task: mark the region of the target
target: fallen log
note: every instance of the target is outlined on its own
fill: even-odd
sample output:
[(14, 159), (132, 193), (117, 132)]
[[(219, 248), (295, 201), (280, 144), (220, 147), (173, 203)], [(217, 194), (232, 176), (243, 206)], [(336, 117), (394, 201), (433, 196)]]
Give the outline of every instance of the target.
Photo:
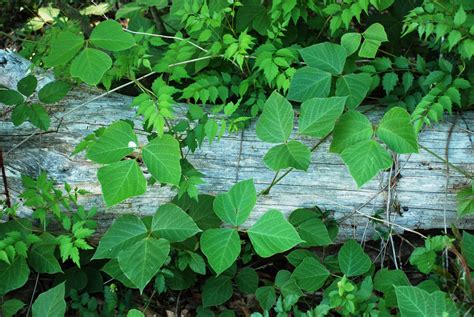
[[(351, 237), (362, 238), (371, 237), (374, 230), (367, 215), (372, 215), (379, 209), (400, 227), (393, 228), (399, 231), (404, 227), (412, 230), (442, 228), (454, 224), (459, 228), (474, 229), (474, 217), (457, 218), (455, 196), (458, 189), (470, 182), (464, 175), (441, 160), (447, 158), (448, 162), (472, 174), (474, 165), (471, 128), (474, 124), (474, 112), (470, 111), (458, 117), (447, 118), (446, 122), (428, 128), (420, 134), (419, 142), (423, 147), (417, 155), (398, 155), (395, 170), (383, 172), (359, 190), (338, 155), (328, 153), (329, 141), (324, 142), (312, 155), (312, 162), (307, 172), (293, 171), (272, 189), (269, 194), (259, 196), (257, 205), (245, 226), (249, 226), (270, 208), (279, 209), (287, 215), (296, 208), (318, 206), (335, 212), (334, 217), (341, 220), (340, 239)], [(35, 175), (44, 170), (59, 183), (65, 182), (92, 192), (81, 202), (88, 206), (98, 206), (100, 211), (99, 222), (102, 230), (119, 214), (127, 213), (150, 214), (161, 204), (169, 201), (176, 193), (172, 188), (154, 185), (142, 196), (130, 199), (112, 208), (104, 208), (96, 175), (98, 165), (85, 159), (83, 155), (70, 156), (75, 146), (87, 135), (96, 129), (120, 119), (135, 119), (135, 111), (129, 107), (132, 97), (111, 93), (98, 98), (104, 92), (96, 88), (81, 85), (76, 87), (60, 102), (47, 108), (53, 121), (50, 131), (39, 135), (37, 129), (27, 123), (15, 128), (6, 114), (0, 118), (0, 146), (3, 150), (8, 186), (11, 198), (16, 202), (22, 189), (20, 176), (24, 174)], [(263, 157), (271, 145), (257, 140), (254, 123), (248, 128), (236, 134), (225, 134), (218, 143), (206, 144), (188, 158), (204, 174), (206, 183), (200, 186), (200, 192), (214, 195), (226, 190), (238, 181), (253, 178), (258, 190), (263, 190), (271, 183), (274, 173), (263, 166)], [(9, 87), (16, 87), (17, 81), (26, 75), (30, 68), (29, 62), (10, 52), (0, 50), (0, 84)], [(40, 82), (40, 87), (53, 78), (48, 74), (36, 69)], [(378, 120), (383, 112), (375, 110), (369, 113), (370, 120)], [(302, 138), (302, 142), (312, 146), (318, 140)], [(395, 177), (389, 190), (389, 174)], [(0, 194), (5, 192), (3, 182), (0, 186)], [(184, 108), (177, 106), (178, 111)]]

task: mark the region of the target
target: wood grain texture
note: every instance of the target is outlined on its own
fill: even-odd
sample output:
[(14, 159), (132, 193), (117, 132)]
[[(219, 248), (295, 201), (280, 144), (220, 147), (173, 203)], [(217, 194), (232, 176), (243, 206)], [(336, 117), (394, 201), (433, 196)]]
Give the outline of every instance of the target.
[[(131, 97), (113, 93), (69, 112), (85, 102), (101, 94), (101, 90), (82, 85), (73, 89), (64, 100), (47, 108), (53, 120), (51, 131), (33, 137), (19, 147), (13, 148), (37, 130), (27, 123), (15, 128), (6, 115), (0, 119), (0, 147), (4, 150), (9, 188), (14, 200), (21, 191), (20, 174), (36, 175), (41, 170), (45, 170), (59, 183), (66, 182), (93, 193), (82, 201), (87, 206), (99, 206), (101, 211), (99, 217), (102, 230), (119, 214), (127, 213), (152, 214), (159, 205), (170, 200), (176, 192), (168, 187), (151, 186), (143, 196), (130, 199), (112, 208), (105, 208), (100, 193), (100, 188), (96, 176), (98, 165), (86, 160), (83, 155), (71, 157), (70, 153), (82, 138), (98, 128), (120, 119), (128, 118), (137, 121), (134, 110), (130, 108)], [(245, 225), (249, 226), (270, 208), (279, 209), (287, 215), (296, 208), (318, 206), (335, 211), (335, 219), (343, 219), (339, 236), (341, 240), (351, 237), (372, 237), (373, 227), (366, 218), (354, 213), (354, 208), (370, 216), (379, 209), (386, 215), (388, 171), (382, 173), (359, 190), (338, 155), (328, 153), (329, 142), (324, 142), (312, 156), (312, 161), (307, 173), (298, 171), (292, 172), (273, 188), (270, 194), (259, 197), (256, 207)], [(474, 229), (474, 217), (457, 219), (456, 212), (455, 194), (458, 188), (468, 183), (468, 179), (452, 168), (447, 175), (446, 164), (421, 149), (419, 154), (399, 156), (396, 166), (400, 175), (391, 192), (390, 205), (391, 221), (411, 229), (443, 228), (446, 218), (446, 225), (456, 224), (459, 228)], [(249, 128), (236, 134), (225, 134), (219, 143), (206, 144), (193, 154), (189, 154), (190, 161), (205, 174), (206, 183), (199, 187), (202, 193), (217, 194), (228, 189), (237, 181), (253, 178), (259, 192), (271, 183), (274, 173), (263, 166), (263, 157), (271, 145), (258, 140), (255, 133), (255, 122)], [(458, 118), (448, 118), (445, 123), (436, 125), (421, 133), (419, 143), (445, 158), (448, 135), (451, 131), (448, 153), (449, 161), (472, 174), (474, 163), (471, 129), (474, 125), (474, 112), (469, 112)], [(28, 70), (29, 63), (8, 52), (0, 51), (0, 84), (13, 88)], [(40, 85), (47, 83), (52, 77), (39, 71)], [(375, 122), (383, 115), (381, 111), (369, 112), (369, 118)], [(313, 146), (318, 140), (304, 138), (300, 141)], [(144, 140), (144, 132), (137, 129), (137, 134)], [(184, 106), (176, 106), (177, 112), (183, 112)], [(5, 191), (0, 183), (0, 194)]]

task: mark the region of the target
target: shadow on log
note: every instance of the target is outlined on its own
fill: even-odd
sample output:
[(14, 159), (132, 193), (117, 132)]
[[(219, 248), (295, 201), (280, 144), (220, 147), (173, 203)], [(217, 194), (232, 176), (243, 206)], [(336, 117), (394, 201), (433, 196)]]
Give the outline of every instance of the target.
[[(455, 195), (458, 189), (468, 183), (468, 179), (453, 168), (448, 171), (444, 162), (421, 148), (419, 154), (398, 156), (392, 176), (396, 174), (388, 197), (389, 171), (383, 172), (359, 190), (339, 156), (328, 152), (329, 142), (324, 142), (312, 156), (312, 162), (307, 172), (293, 171), (271, 190), (270, 194), (259, 197), (257, 205), (245, 226), (250, 226), (263, 213), (272, 208), (279, 209), (287, 215), (296, 208), (317, 206), (335, 211), (335, 218), (342, 220), (339, 236), (341, 240), (349, 237), (372, 238), (374, 230), (371, 220), (360, 214), (373, 215), (377, 210), (387, 217), (387, 205), (392, 222), (414, 230), (440, 228), (454, 224), (460, 228), (474, 229), (474, 217), (457, 219)], [(82, 139), (96, 129), (120, 119), (135, 119), (135, 112), (130, 107), (132, 97), (112, 93), (83, 105), (104, 92), (98, 89), (83, 85), (74, 88), (61, 102), (47, 108), (52, 118), (51, 132), (36, 134), (23, 143), (24, 139), (39, 131), (27, 123), (15, 128), (7, 115), (0, 119), (0, 145), (3, 150), (10, 194), (15, 202), (21, 190), (21, 174), (37, 175), (43, 169), (59, 183), (66, 182), (93, 193), (81, 202), (87, 206), (99, 206), (99, 220), (102, 231), (118, 214), (129, 213), (152, 214), (160, 204), (167, 202), (175, 195), (175, 191), (168, 187), (151, 186), (143, 196), (130, 199), (112, 208), (105, 209), (100, 193), (100, 188), (96, 176), (98, 165), (86, 160), (83, 155), (71, 157), (70, 153)], [(199, 187), (201, 192), (214, 195), (226, 190), (238, 181), (253, 178), (258, 191), (264, 189), (271, 183), (274, 173), (264, 166), (263, 157), (271, 145), (257, 140), (254, 124), (237, 134), (225, 134), (219, 143), (207, 144), (188, 157), (195, 167), (204, 173), (206, 183)], [(471, 129), (474, 124), (474, 112), (468, 112), (459, 117), (451, 117), (444, 122), (427, 129), (420, 134), (419, 143), (442, 158), (448, 157), (449, 162), (472, 174), (474, 161)], [(28, 73), (29, 62), (12, 53), (0, 51), (0, 84), (9, 87), (16, 87), (16, 82)], [(40, 86), (51, 80), (50, 76), (39, 71)], [(382, 111), (374, 111), (369, 114), (370, 119), (376, 121), (382, 116)], [(312, 146), (318, 140), (302, 138), (302, 142)], [(183, 112), (184, 107), (177, 106), (178, 112)], [(0, 184), (0, 193), (4, 193), (3, 184)], [(143, 130), (136, 133), (144, 136)]]

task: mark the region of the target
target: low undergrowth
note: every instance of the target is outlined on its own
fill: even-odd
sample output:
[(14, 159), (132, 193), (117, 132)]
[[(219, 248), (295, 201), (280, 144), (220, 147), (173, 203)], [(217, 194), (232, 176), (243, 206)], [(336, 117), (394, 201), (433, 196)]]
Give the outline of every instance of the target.
[(270, 210), (248, 230), (231, 225), (231, 218), (223, 228), (219, 205), (231, 197), (235, 205), (246, 206), (249, 214), (256, 200), (248, 201), (256, 195), (252, 181), (239, 182), (227, 192), (217, 196), (201, 195), (197, 201), (185, 196), (159, 207), (155, 215), (144, 217), (125, 215), (117, 218), (95, 246), (95, 209), (86, 209), (78, 204), (78, 196), (88, 193), (66, 186), (60, 190), (42, 173), (38, 179), (23, 177), (25, 189), (21, 196), (25, 204), (34, 210), (31, 219), (18, 218), (14, 207), (5, 209), (4, 213), (10, 220), (0, 224), (1, 250), (0, 291), (3, 295), (2, 311), (5, 316), (19, 315), (48, 316), (76, 315), (85, 316), (137, 316), (158, 314), (162, 316), (324, 316), (331, 315), (354, 316), (391, 316), (396, 313), (406, 316), (449, 316), (468, 315), (473, 306), (473, 283), (470, 270), (474, 264), (473, 244), (474, 234), (453, 230), (449, 235), (431, 235), (426, 237), (422, 233), (393, 237), (392, 246), (397, 253), (391, 254), (388, 232), (379, 231), (379, 240), (362, 244), (352, 239), (338, 246), (333, 243), (339, 229), (330, 212), (317, 207), (294, 210), (287, 221), (277, 210)]

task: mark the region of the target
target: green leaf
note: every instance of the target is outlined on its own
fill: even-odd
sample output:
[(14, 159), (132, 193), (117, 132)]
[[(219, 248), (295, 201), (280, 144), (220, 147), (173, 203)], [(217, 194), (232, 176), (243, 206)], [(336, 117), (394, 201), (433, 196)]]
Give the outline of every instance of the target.
[(394, 2), (394, 0), (370, 0), (370, 3), (379, 11), (383, 11), (390, 7)]
[(432, 293), (429, 293), (417, 287), (409, 286), (399, 286), (395, 288), (396, 290), (396, 295), (399, 309), (402, 317), (422, 317), (445, 316), (459, 316), (459, 312), (451, 299), (447, 295), (447, 294), (440, 291), (436, 291)]
[(273, 92), (267, 100), (266, 100), (263, 111), (258, 120), (256, 126), (256, 133), (259, 139), (266, 142), (275, 143), (285, 142), (289, 137), (293, 128), (294, 113), (291, 104), (282, 96), (276, 92)]
[(113, 20), (109, 19), (102, 22), (97, 25), (93, 30), (90, 37), (90, 41), (93, 45), (107, 50), (114, 51), (120, 51), (125, 50), (135, 45), (135, 41), (133, 37), (130, 33), (123, 31), (121, 25), (117, 22)]
[(221, 220), (234, 226), (239, 226), (246, 221), (255, 205), (257, 198), (255, 187), (252, 178), (247, 180), (241, 181), (234, 185), (232, 187), (228, 192), (217, 195), (213, 203), (214, 211)]
[(112, 64), (112, 59), (105, 53), (99, 50), (91, 48), (85, 48), (73, 61), (70, 68), (70, 73), (72, 77), (75, 77), (80, 79), (84, 82), (90, 85), (94, 85), (98, 84), (101, 80), (105, 72), (111, 68)]
[(241, 269), (237, 275), (235, 280), (239, 290), (245, 294), (254, 294), (257, 289), (259, 281), (259, 277), (256, 271), (253, 269), (249, 267), (244, 267), (246, 268)]
[(395, 287), (400, 286), (411, 286), (410, 282), (408, 278), (404, 272), (400, 270), (390, 270), (385, 268), (380, 270), (375, 274), (374, 281), (374, 289), (380, 292), (384, 293), (385, 303), (387, 307), (392, 307), (396, 306), (397, 302), (395, 292)]
[(414, 78), (413, 74), (410, 72), (405, 72), (402, 77), (402, 81), (405, 94), (411, 88), (413, 84)]
[(137, 288), (125, 275), (121, 269), (120, 267), (117, 259), (114, 259), (110, 260), (103, 266), (101, 270), (124, 285), (125, 287), (130, 288)]
[(299, 287), (304, 290), (308, 292), (314, 292), (323, 286), (328, 277), (329, 277), (330, 273), (318, 260), (313, 257), (306, 257), (295, 269), (292, 275)]
[(24, 257), (16, 257), (12, 264), (10, 265), (0, 260), (0, 295), (3, 295), (9, 292), (9, 291), (17, 289), (21, 287), (27, 282), (30, 270)]
[(119, 161), (103, 167), (98, 170), (97, 176), (102, 188), (103, 198), (108, 208), (109, 207), (119, 203), (128, 198), (146, 193), (146, 180), (140, 168), (135, 160), (126, 160), (124, 161)]
[(428, 237), (425, 241), (425, 246), (428, 250), (432, 250), (435, 252), (440, 252), (447, 248), (449, 248), (452, 246), (452, 242), (450, 238), (448, 236), (444, 235), (437, 235), (439, 236)]
[[(438, 284), (432, 279), (427, 279), (429, 280), (425, 280), (417, 284), (416, 287), (417, 287), (429, 293), (432, 293), (436, 291), (440, 291), (440, 288)], [(396, 298), (395, 293), (394, 291), (395, 301), (395, 306), (396, 304)], [(410, 285), (407, 286), (411, 286), (411, 283)]]
[(372, 262), (369, 256), (365, 253), (360, 245), (354, 240), (347, 240), (344, 244), (340, 249), (338, 253), (338, 260), (341, 271), (347, 276), (350, 277), (362, 275), (370, 270)]
[(453, 22), (456, 27), (460, 27), (463, 23), (464, 24), (467, 18), (466, 12), (464, 10), (462, 5), (461, 5), (454, 16)]
[(141, 293), (145, 287), (157, 273), (168, 257), (170, 249), (170, 245), (168, 241), (164, 239), (156, 239), (147, 237), (123, 249), (118, 256), (118, 261), (121, 269), (127, 278), (139, 288)]
[(127, 316), (128, 317), (144, 317), (145, 315), (140, 311), (136, 309), (132, 309), (128, 311)]
[(380, 41), (368, 39), (365, 39), (360, 48), (359, 53), (359, 57), (366, 58), (375, 58), (377, 52), (379, 47), (380, 47), (381, 43)]
[(143, 161), (154, 178), (161, 182), (178, 186), (181, 176), (181, 167), (180, 162), (181, 156), (179, 147), (179, 143), (175, 138), (170, 135), (164, 135), (161, 138), (157, 137), (147, 144), (143, 149)]
[(216, 136), (218, 132), (219, 127), (215, 119), (210, 119), (206, 122), (205, 127), (205, 133), (209, 140), (209, 144), (213, 144), (212, 143)]
[(295, 229), (288, 221), (284, 219), (283, 215), (280, 211), (272, 209), (266, 212), (247, 232), (254, 248), (258, 255), (265, 258), (288, 250), (300, 243), (303, 242)]
[(348, 167), (349, 171), (359, 187), (360, 187), (369, 181), (381, 170), (389, 168), (393, 163), (390, 154), (379, 144), (373, 140), (369, 140), (360, 142), (344, 150), (341, 154), (341, 156), (344, 162)]
[(4, 302), (1, 306), (1, 310), (2, 314), (3, 317), (11, 317), (16, 316), (16, 315), (20, 309), (21, 310), (25, 305), (21, 300), (15, 299), (9, 299)]
[(362, 36), (358, 33), (345, 33), (341, 38), (341, 44), (346, 50), (347, 56), (349, 56), (356, 52), (360, 45)]
[(65, 295), (65, 281), (55, 287), (48, 290), (48, 291), (41, 293), (35, 301), (32, 306), (32, 313), (33, 317), (46, 317), (44, 316), (53, 317), (64, 317), (66, 310), (66, 303), (64, 299)]
[(256, 290), (255, 295), (259, 303), (263, 310), (267, 311), (271, 309), (275, 303), (276, 299), (276, 295), (275, 290), (272, 286), (264, 286), (262, 287), (261, 287)]
[(295, 224), (297, 231), (302, 239), (305, 241), (301, 246), (307, 247), (322, 246), (326, 246), (332, 244), (332, 240), (330, 236), (326, 226), (320, 218), (314, 217), (309, 219), (308, 219), (297, 225)]
[(223, 228), (218, 228), (216, 229), (207, 229), (201, 236), (200, 243), (201, 249), (208, 261), (212, 269), (219, 275), (231, 266), (235, 262), (241, 251), (240, 239), (237, 231), (233, 229)]
[(113, 6), (111, 4), (105, 3), (98, 3), (87, 6), (79, 11), (83, 15), (92, 16), (90, 15), (100, 16), (104, 15), (111, 10)]
[(296, 302), (302, 295), (303, 297), (303, 293), (302, 291), (294, 278), (290, 277), (288, 280), (283, 283), (280, 287), (281, 294), (284, 298), (288, 298), (292, 297)]
[(38, 97), (41, 102), (49, 104), (55, 103), (61, 100), (69, 91), (71, 87), (67, 82), (57, 80), (47, 84), (43, 87), (41, 89), (38, 93)]
[(132, 153), (138, 146), (138, 139), (129, 123), (122, 121), (117, 121), (106, 128), (100, 138), (89, 147), (87, 153), (87, 158), (97, 163), (106, 164), (119, 161), (126, 156)]
[(307, 249), (296, 249), (292, 251), (286, 256), (286, 257), (289, 263), (295, 267), (299, 265), (305, 258), (310, 257), (316, 257), (316, 255), (311, 251)]
[(310, 150), (307, 146), (298, 141), (293, 140), (286, 143), (282, 144), (272, 147), (266, 154), (263, 159), (266, 165), (271, 169), (275, 171), (291, 167), (300, 170), (306, 171), (309, 167), (311, 155)]
[(288, 94), (288, 99), (294, 101), (303, 102), (311, 98), (318, 97), (327, 97), (329, 94), (331, 86), (331, 74), (313, 67), (306, 66), (297, 70), (293, 76), (291, 82)]
[(137, 216), (131, 215), (124, 215), (114, 221), (114, 222), (101, 238), (93, 259), (100, 259), (113, 258), (117, 257), (120, 251), (125, 248), (144, 238), (147, 233), (147, 229), (145, 225)]
[(449, 50), (453, 50), (451, 49), (461, 40), (462, 36), (461, 32), (458, 31), (458, 30), (454, 30), (449, 33), (448, 38)]
[[(169, 267), (168, 273), (172, 273), (172, 276), (165, 276), (166, 280), (165, 286), (169, 286), (169, 289), (178, 291), (188, 289), (194, 285), (196, 281), (196, 275), (192, 270), (188, 269), (181, 271), (177, 268)], [(164, 274), (159, 274), (162, 275)]]
[(366, 116), (356, 111), (349, 111), (342, 115), (334, 128), (333, 139), (330, 147), (330, 151), (336, 153), (342, 153), (345, 149), (362, 141), (366, 141), (370, 140), (373, 134), (372, 124), (371, 123)]
[(235, 19), (236, 19), (236, 23), (235, 27), (237, 32), (239, 33), (244, 31), (251, 26), (259, 33), (262, 35), (266, 35), (268, 29), (271, 22), (265, 7), (258, 1), (246, 0), (248, 1), (242, 1), (243, 5), (239, 7)]
[(168, 203), (160, 206), (153, 217), (151, 228), (152, 232), (156, 233), (161, 237), (166, 239), (171, 242), (181, 242), (201, 231), (190, 216), (184, 212), (181, 208), (173, 204)]
[[(445, 96), (447, 96), (451, 99), (453, 103), (458, 104), (456, 105), (461, 106), (461, 97), (458, 89), (454, 88), (455, 87), (451, 87), (447, 89), (445, 93)], [(442, 98), (441, 96), (440, 100)]]
[(29, 119), (32, 124), (37, 127), (44, 131), (48, 131), (50, 124), (50, 118), (44, 107), (39, 104), (33, 103), (35, 104), (31, 104), (30, 110), (28, 114), (29, 114)]
[(473, 182), (471, 180), (471, 184), (472, 185), (461, 188), (456, 195), (457, 208), (458, 216), (461, 217), (474, 214), (474, 186), (472, 186)]
[(373, 63), (372, 63), (376, 70), (380, 72), (386, 71), (392, 69), (392, 61), (390, 58), (386, 57), (379, 57), (374, 60)]
[(389, 95), (390, 93), (395, 87), (398, 81), (398, 76), (396, 73), (392, 72), (385, 74), (382, 81), (382, 85), (386, 95)]
[(471, 269), (474, 269), (474, 235), (466, 231), (463, 231), (462, 242), (462, 253)]
[(336, 83), (336, 96), (347, 96), (347, 101), (346, 105), (349, 110), (352, 110), (358, 107), (365, 98), (369, 90), (372, 80), (371, 76), (366, 73), (360, 73), (356, 74), (349, 74), (339, 77)]
[(302, 103), (299, 121), (299, 134), (322, 138), (329, 134), (334, 129), (335, 123), (338, 118), (342, 113), (344, 109), (344, 105), (346, 101), (346, 98), (340, 97), (332, 97), (328, 98), (312, 98)]
[(24, 101), (24, 97), (19, 93), (17, 91), (13, 90), (4, 89), (0, 87), (0, 103), (2, 103), (6, 105), (13, 105), (21, 103)]
[(54, 237), (46, 233), (41, 236), (42, 241), (39, 243), (35, 243), (31, 248), (28, 254), (28, 261), (30, 265), (36, 272), (41, 273), (45, 273), (52, 274), (62, 272), (61, 267), (54, 253), (57, 245), (57, 242)]
[(416, 247), (413, 251), (409, 258), (410, 264), (416, 266), (420, 272), (425, 273), (423, 274), (428, 274), (432, 271), (435, 266), (436, 262), (436, 255), (435, 251), (426, 249), (425, 247)]
[(221, 220), (217, 216), (213, 210), (213, 206), (214, 196), (208, 195), (203, 194), (198, 196), (198, 200), (196, 204), (192, 204), (188, 211), (189, 215), (190, 215), (199, 227), (200, 229), (205, 230), (212, 228), (218, 228), (221, 224)]
[(189, 266), (191, 270), (199, 274), (204, 275), (206, 274), (206, 264), (202, 256), (198, 254), (193, 252), (189, 252)]
[(76, 54), (80, 51), (84, 44), (84, 38), (82, 35), (78, 35), (68, 31), (60, 31), (57, 37), (52, 39), (50, 49), (50, 53), (45, 59), (45, 64), (49, 67), (53, 67), (67, 64)]
[(20, 93), (27, 97), (31, 96), (34, 92), (37, 86), (38, 81), (34, 75), (28, 75), (20, 80), (17, 84), (17, 88)]
[(120, 19), (125, 18), (132, 17), (135, 15), (133, 14), (138, 14), (146, 9), (142, 6), (137, 4), (138, 3), (132, 2), (134, 3), (129, 3), (122, 6), (121, 7), (121, 8), (116, 11), (115, 16), (116, 19)]
[(402, 108), (398, 107), (395, 107), (386, 112), (379, 125), (376, 132), (377, 136), (385, 143), (387, 144), (390, 149), (399, 154), (412, 153), (418, 153), (418, 144), (415, 130), (411, 122), (410, 114)]
[(202, 299), (203, 307), (208, 307), (220, 305), (226, 302), (232, 297), (233, 291), (232, 285), (231, 278), (224, 275), (217, 277), (212, 277), (206, 280), (202, 290)]
[(291, 278), (291, 272), (283, 269), (278, 271), (274, 278), (274, 286), (278, 288), (282, 288), (282, 285), (286, 282)]
[(11, 250), (11, 252), (8, 252), (12, 254), (10, 257), (5, 250), (0, 250), (0, 260), (8, 264), (9, 266), (11, 263), (10, 258), (14, 257), (15, 253), (14, 249), (5, 249), (7, 250)]
[(16, 105), (12, 112), (11, 119), (14, 125), (17, 126), (21, 125), (23, 123), (28, 119), (30, 112), (31, 111), (29, 106), (28, 105), (24, 103), (19, 103), (21, 104)]
[(314, 45), (301, 49), (300, 53), (303, 59), (307, 65), (332, 74), (335, 75), (341, 74), (343, 70), (347, 56), (346, 50), (343, 46), (332, 43), (326, 42), (324, 43), (314, 44)]
[(367, 28), (363, 34), (364, 38), (370, 40), (378, 41), (380, 42), (384, 42), (388, 41), (387, 35), (384, 28), (382, 24), (378, 23), (373, 23), (375, 24), (372, 24)]

